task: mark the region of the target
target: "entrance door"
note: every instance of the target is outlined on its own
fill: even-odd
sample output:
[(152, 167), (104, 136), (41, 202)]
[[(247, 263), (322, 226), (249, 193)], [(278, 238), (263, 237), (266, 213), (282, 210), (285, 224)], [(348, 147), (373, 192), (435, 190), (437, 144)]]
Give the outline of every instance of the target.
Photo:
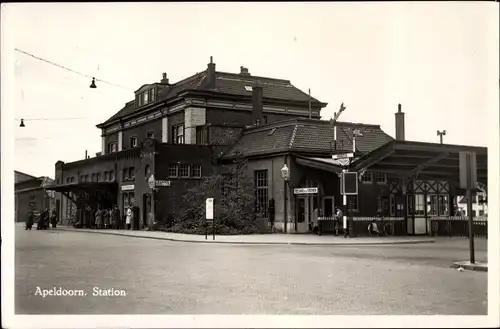
[(143, 197), (143, 227), (147, 227), (148, 225), (148, 214), (150, 213), (151, 209), (151, 195), (149, 194), (144, 194)]
[(311, 219), (311, 208), (309, 204), (309, 196), (297, 196), (296, 227), (296, 233), (305, 233), (309, 232), (309, 223)]

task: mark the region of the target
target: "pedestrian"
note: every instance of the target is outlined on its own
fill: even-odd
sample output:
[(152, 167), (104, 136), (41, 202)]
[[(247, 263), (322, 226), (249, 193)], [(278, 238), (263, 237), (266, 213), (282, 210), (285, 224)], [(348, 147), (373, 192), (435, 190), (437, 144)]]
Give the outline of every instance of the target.
[(57, 213), (55, 209), (52, 212), (51, 220), (52, 224), (52, 227), (55, 228), (56, 228), (57, 224)]
[(154, 230), (155, 230), (155, 224), (153, 219), (153, 215), (152, 212), (149, 212), (148, 215), (148, 229), (149, 231)]
[(34, 214), (32, 210), (31, 210), (29, 211), (28, 212), (28, 217), (26, 223), (26, 230), (31, 230), (34, 222)]
[(115, 205), (114, 208), (114, 219), (116, 223), (116, 229), (119, 230), (122, 228), (122, 219), (121, 217), (119, 208)]
[(107, 209), (103, 209), (102, 212), (103, 221), (104, 225), (103, 225), (105, 229), (109, 228), (109, 213)]
[(339, 217), (338, 214), (335, 214), (334, 217), (334, 224), (335, 236), (338, 236), (340, 228), (340, 221), (343, 219)]
[(49, 228), (50, 223), (49, 222), (49, 212), (47, 208), (43, 211), (43, 222), (42, 220), (43, 226), (43, 230), (48, 230)]
[(133, 212), (131, 207), (130, 206), (127, 210), (126, 217), (126, 222), (127, 230), (130, 230), (132, 221), (133, 219)]
[(102, 224), (102, 215), (101, 211), (99, 207), (97, 207), (95, 214), (95, 225), (96, 229), (100, 229)]

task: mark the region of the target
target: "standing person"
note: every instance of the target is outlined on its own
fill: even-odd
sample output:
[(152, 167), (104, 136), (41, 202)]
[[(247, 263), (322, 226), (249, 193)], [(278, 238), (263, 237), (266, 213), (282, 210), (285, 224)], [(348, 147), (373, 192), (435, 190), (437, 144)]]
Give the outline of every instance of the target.
[(49, 212), (47, 208), (43, 211), (43, 229), (48, 231), (50, 223), (49, 222)]
[(102, 224), (102, 215), (101, 211), (99, 207), (97, 207), (95, 214), (95, 221), (96, 229), (100, 229)]
[[(342, 212), (337, 207), (337, 212), (334, 216), (334, 222), (335, 236), (338, 236), (341, 224), (340, 224), (342, 219), (343, 220), (342, 216)], [(339, 218), (339, 210), (341, 214)]]
[(57, 224), (57, 213), (55, 209), (52, 212), (51, 220), (52, 224), (52, 227), (55, 228), (56, 228)]
[(148, 230), (151, 231), (155, 229), (154, 227), (154, 223), (153, 216), (152, 212), (149, 212), (148, 215)]
[(127, 210), (126, 215), (126, 222), (127, 230), (130, 230), (132, 221), (133, 219), (133, 212), (131, 207), (130, 206)]
[(31, 230), (34, 222), (34, 214), (32, 210), (31, 210), (29, 211), (28, 212), (28, 217), (26, 223), (26, 230)]
[(120, 210), (116, 204), (115, 207), (115, 216), (117, 224), (117, 229), (119, 230), (123, 228), (122, 221), (122, 217), (120, 211)]
[(103, 209), (102, 212), (103, 222), (103, 226), (106, 230), (109, 226), (109, 213), (107, 209)]

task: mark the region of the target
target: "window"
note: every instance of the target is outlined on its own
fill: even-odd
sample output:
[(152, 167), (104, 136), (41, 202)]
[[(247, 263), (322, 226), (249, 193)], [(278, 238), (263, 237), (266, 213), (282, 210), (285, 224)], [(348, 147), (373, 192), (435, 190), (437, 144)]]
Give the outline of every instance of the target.
[(205, 143), (204, 132), (204, 126), (197, 126), (196, 129), (196, 144), (203, 144)]
[(268, 170), (260, 170), (254, 172), (254, 176), (256, 191), (256, 212), (259, 217), (264, 218), (268, 218)]
[(449, 199), (448, 195), (439, 195), (439, 215), (442, 216), (449, 216)]
[(178, 164), (176, 163), (173, 163), (169, 164), (169, 169), (168, 173), (169, 177), (178, 177)]
[(109, 181), (109, 173), (110, 172), (106, 171), (104, 173), (104, 181)]
[(414, 205), (414, 200), (413, 195), (408, 195), (407, 202), (407, 213), (410, 217), (413, 213), (414, 211), (413, 203)]
[(368, 171), (365, 171), (365, 172), (362, 177), (362, 182), (365, 183), (372, 183), (373, 181), (373, 177), (372, 172)]
[(152, 88), (151, 91), (151, 97), (150, 97), (152, 102), (156, 100), (156, 88)]
[(114, 181), (115, 180), (115, 176), (114, 171), (110, 171), (109, 173), (110, 181)]
[(350, 195), (347, 200), (348, 202), (348, 208), (352, 211), (356, 212), (359, 211), (358, 199), (358, 195)]
[(438, 198), (436, 194), (432, 194), (427, 196), (427, 215), (432, 216), (437, 216), (438, 214)]
[(117, 151), (118, 147), (118, 143), (116, 142), (112, 142), (108, 144), (108, 153), (118, 152)]
[(484, 210), (479, 210), (479, 216), (484, 216)]
[(268, 116), (263, 116), (263, 123), (266, 124), (268, 123)]
[(101, 174), (99, 173), (97, 173), (96, 176), (96, 181), (99, 182), (100, 182), (100, 180), (101, 176), (100, 178)]
[(129, 169), (129, 173), (128, 175), (129, 179), (134, 179), (135, 177), (135, 172), (134, 167), (130, 167)]
[(180, 169), (180, 177), (186, 178), (189, 177), (190, 171), (190, 166), (187, 164), (181, 164)]
[(96, 175), (94, 172), (91, 177), (93, 183), (94, 181), (95, 183)]
[(172, 127), (172, 139), (173, 143), (178, 144), (184, 144), (184, 124), (180, 124)]
[(141, 97), (142, 99), (141, 94), (137, 94), (136, 97), (136, 106), (138, 107), (142, 105), (141, 99)]
[(425, 213), (425, 202), (424, 195), (422, 194), (416, 194), (415, 197), (415, 215), (418, 216), (423, 216)]
[(131, 137), (130, 140), (130, 147), (133, 148), (137, 147), (137, 137)]
[(147, 131), (147, 138), (154, 139), (154, 135), (155, 136), (153, 131), (149, 131), (148, 133)]
[(148, 97), (149, 95), (149, 91), (147, 91), (143, 93), (143, 102), (144, 106), (146, 103), (147, 105), (149, 101)]
[(393, 194), (391, 194), (390, 197), (390, 212), (389, 212), (391, 217), (395, 217), (396, 215), (396, 196)]
[(123, 171), (122, 180), (124, 181), (128, 180), (128, 168), (124, 168)]
[(192, 177), (196, 178), (200, 178), (202, 177), (201, 172), (201, 165), (193, 165), (192, 168)]
[(386, 184), (387, 182), (387, 175), (382, 173), (377, 172), (376, 175), (376, 182), (380, 184)]
[(89, 182), (89, 176), (87, 173), (84, 177), (84, 182)]

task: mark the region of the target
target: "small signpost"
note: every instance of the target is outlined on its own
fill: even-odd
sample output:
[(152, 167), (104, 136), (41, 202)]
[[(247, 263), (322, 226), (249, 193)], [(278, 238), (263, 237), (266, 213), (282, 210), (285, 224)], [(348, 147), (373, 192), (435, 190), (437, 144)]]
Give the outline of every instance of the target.
[(212, 223), (213, 233), (213, 240), (215, 240), (215, 232), (214, 213), (214, 198), (207, 198), (206, 201), (206, 211), (205, 230), (205, 239), (207, 239), (208, 233), (208, 223), (210, 222)]
[(473, 220), (472, 201), (472, 189), (477, 189), (477, 171), (476, 152), (459, 152), (460, 168), (460, 187), (467, 190), (467, 212), (469, 219), (469, 231), (470, 253), (470, 263), (475, 264), (474, 245)]
[(341, 159), (349, 159), (354, 158), (354, 153), (346, 153), (344, 154), (336, 154), (332, 155), (332, 159), (336, 160)]

